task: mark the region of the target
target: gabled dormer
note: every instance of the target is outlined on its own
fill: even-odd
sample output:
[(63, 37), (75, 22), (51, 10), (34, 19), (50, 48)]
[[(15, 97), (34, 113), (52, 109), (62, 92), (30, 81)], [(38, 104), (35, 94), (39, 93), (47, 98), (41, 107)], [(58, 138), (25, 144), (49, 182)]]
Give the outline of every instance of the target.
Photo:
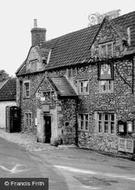
[(35, 46), (31, 48), (29, 52), (28, 56), (26, 60), (26, 71), (27, 73), (38, 72), (44, 70), (46, 65), (48, 64), (50, 59), (51, 53), (51, 49), (47, 48), (42, 48), (39, 46)]
[(122, 27), (115, 24), (111, 21), (109, 21), (106, 17), (101, 24), (100, 28), (95, 37), (93, 43), (91, 47), (91, 57), (103, 59), (106, 58), (110, 58), (120, 56), (130, 47), (131, 43), (131, 37), (130, 39), (131, 34), (130, 27), (125, 28), (125, 26), (122, 26)]

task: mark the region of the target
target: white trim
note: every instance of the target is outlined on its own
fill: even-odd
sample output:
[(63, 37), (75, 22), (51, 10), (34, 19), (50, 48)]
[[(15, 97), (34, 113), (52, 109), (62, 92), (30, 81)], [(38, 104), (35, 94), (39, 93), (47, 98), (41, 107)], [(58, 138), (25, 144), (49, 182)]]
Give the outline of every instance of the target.
[(49, 63), (51, 55), (52, 50), (50, 50), (47, 58), (47, 65)]
[[(96, 111), (95, 114), (96, 128), (96, 132), (99, 134), (107, 134), (116, 135), (116, 130), (117, 132), (116, 127), (116, 114), (112, 111)], [(102, 114), (101, 123), (102, 127), (101, 125), (102, 129), (101, 133), (100, 131), (99, 133), (99, 122), (100, 121), (98, 117), (99, 117), (99, 114)], [(105, 132), (104, 124), (105, 120), (106, 122), (108, 121), (108, 125), (109, 123), (108, 128), (108, 132)], [(111, 122), (114, 122), (114, 131), (112, 134), (111, 131)], [(106, 120), (105, 119), (105, 114), (107, 114), (109, 118), (107, 119), (109, 120)], [(114, 116), (114, 120), (111, 120), (111, 114), (115, 115)]]
[[(30, 96), (30, 80), (26, 80), (24, 81), (23, 82), (23, 97), (25, 98), (29, 98)], [(29, 96), (26, 95), (25, 83), (29, 83)]]
[[(99, 56), (104, 57), (113, 57), (113, 50), (114, 46), (113, 48), (113, 42), (109, 42), (105, 43), (99, 44)], [(108, 45), (111, 45), (112, 49), (112, 54), (110, 55), (108, 55)], [(102, 55), (102, 48), (101, 50), (102, 46), (105, 46), (106, 55)]]

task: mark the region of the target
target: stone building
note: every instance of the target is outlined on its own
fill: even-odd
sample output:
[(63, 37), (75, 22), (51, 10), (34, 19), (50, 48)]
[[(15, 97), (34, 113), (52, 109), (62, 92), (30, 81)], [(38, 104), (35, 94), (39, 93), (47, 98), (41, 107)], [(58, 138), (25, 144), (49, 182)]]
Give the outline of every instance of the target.
[(29, 130), (34, 132), (37, 136), (37, 140), (41, 142), (53, 143), (55, 142), (67, 144), (76, 143), (79, 147), (112, 152), (118, 152), (118, 143), (119, 137), (123, 137), (128, 136), (132, 138), (135, 129), (134, 125), (135, 115), (135, 100), (134, 98), (135, 88), (135, 12), (134, 11), (111, 20), (105, 17), (102, 23), (73, 32), (48, 41), (46, 41), (46, 29), (35, 26), (31, 31), (32, 39), (32, 45), (24, 62), (16, 72), (17, 80), (17, 103), (22, 111), (22, 130)]

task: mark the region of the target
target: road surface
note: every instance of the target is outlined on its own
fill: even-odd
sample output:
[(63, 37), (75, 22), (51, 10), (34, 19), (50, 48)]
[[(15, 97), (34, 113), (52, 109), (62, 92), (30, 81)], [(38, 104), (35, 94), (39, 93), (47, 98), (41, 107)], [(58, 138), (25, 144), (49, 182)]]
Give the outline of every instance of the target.
[(48, 149), (40, 151), (33, 151), (29, 152), (20, 146), (0, 138), (0, 176), (3, 177), (49, 177), (49, 190), (96, 190), (135, 190), (135, 162), (125, 159), (107, 156), (91, 151), (74, 148), (60, 148)]
[(67, 186), (63, 177), (57, 173), (53, 167), (46, 162), (46, 159), (41, 160), (38, 156), (39, 155), (35, 155), (31, 154), (25, 150), (25, 149), (18, 145), (7, 141), (1, 138), (0, 139), (0, 177), (13, 177), (18, 178), (18, 177), (22, 178), (26, 177), (24, 178), (49, 178), (49, 190), (68, 190)]

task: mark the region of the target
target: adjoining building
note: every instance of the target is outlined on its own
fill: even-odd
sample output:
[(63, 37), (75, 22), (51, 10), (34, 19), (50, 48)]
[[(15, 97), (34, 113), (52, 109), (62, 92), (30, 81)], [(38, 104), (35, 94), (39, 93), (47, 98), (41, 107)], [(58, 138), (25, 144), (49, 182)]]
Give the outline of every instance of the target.
[(6, 107), (9, 106), (14, 106), (18, 105), (16, 103), (16, 78), (10, 78), (0, 83), (0, 128), (5, 129), (6, 129)]
[(26, 130), (31, 131), (37, 135), (37, 140), (41, 142), (52, 143), (57, 142), (67, 144), (75, 143), (80, 147), (111, 152), (117, 152), (120, 138), (128, 138), (133, 139), (133, 134), (135, 130), (135, 47), (135, 11), (110, 20), (105, 17), (101, 24), (94, 25), (59, 37), (46, 42), (46, 29), (35, 26), (31, 31), (32, 39), (32, 45), (24, 62), (16, 72), (17, 80), (17, 105), (21, 108), (22, 118), (22, 130)]

